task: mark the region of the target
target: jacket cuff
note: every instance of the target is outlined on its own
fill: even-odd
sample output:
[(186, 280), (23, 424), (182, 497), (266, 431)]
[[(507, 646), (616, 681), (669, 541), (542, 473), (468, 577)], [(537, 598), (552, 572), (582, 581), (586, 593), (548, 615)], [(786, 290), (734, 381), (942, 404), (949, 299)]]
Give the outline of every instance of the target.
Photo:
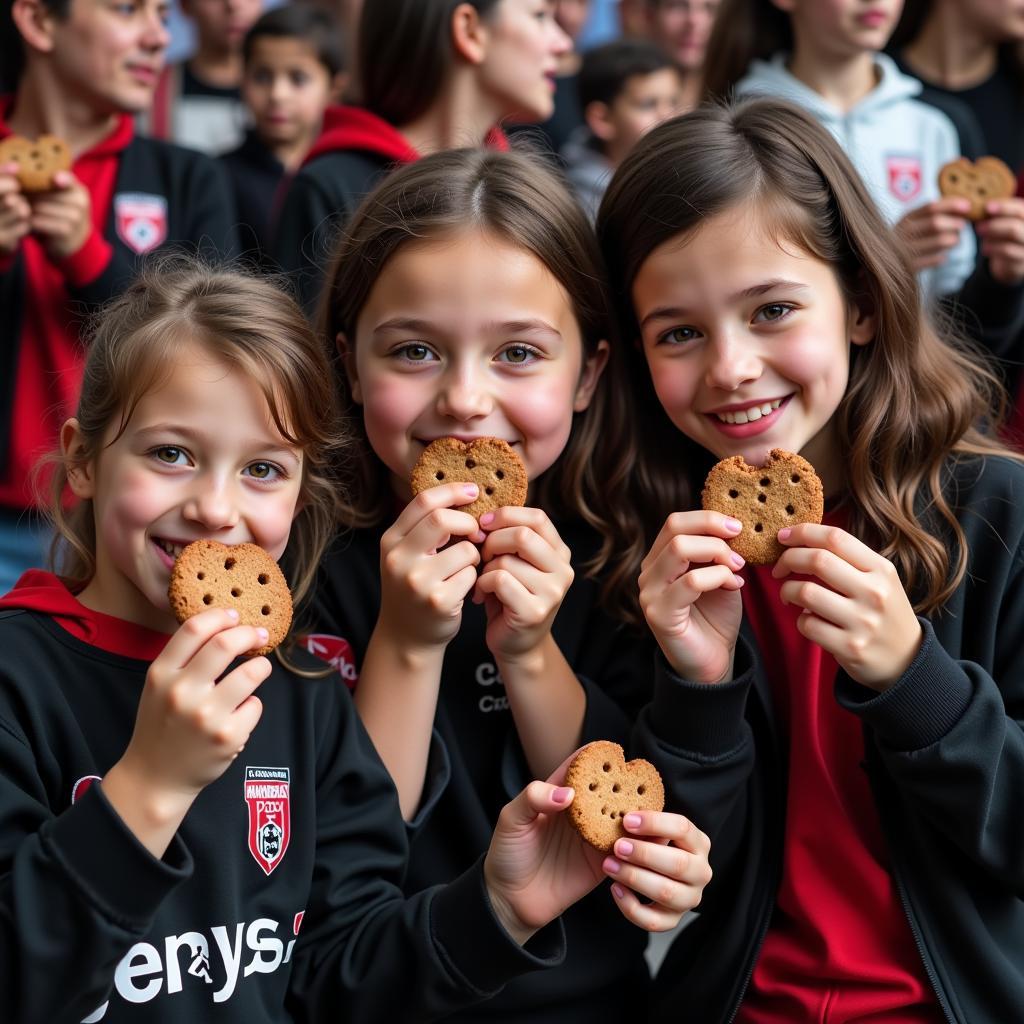
[(193, 860), (183, 842), (176, 835), (161, 861), (154, 858), (127, 827), (107, 800), (99, 784), (93, 784), (81, 798), (63, 813), (46, 823), (40, 831), (40, 841), (93, 905), (98, 907), (110, 920), (132, 929), (142, 930), (148, 927), (160, 905), (175, 887), (192, 876)]
[(919, 617), (923, 635), (921, 648), (903, 676), (889, 690), (879, 693), (855, 682), (842, 669), (837, 675), (835, 693), (840, 705), (861, 717), (887, 746), (900, 752), (923, 749), (943, 738), (964, 715), (972, 698), (972, 687), (969, 678), (939, 643), (929, 622)]
[(425, 777), (423, 794), (416, 814), (406, 825), (407, 832), (411, 833), (420, 829), (429, 818), (448, 785), (451, 777), (451, 766), (446, 744), (435, 728), (432, 732)]
[(100, 276), (109, 264), (113, 254), (113, 246), (94, 228), (84, 243), (76, 252), (59, 263), (58, 267), (71, 287), (81, 288), (90, 284)]
[(535, 934), (525, 946), (520, 946), (511, 938), (495, 915), (485, 886), (482, 856), (472, 867), (452, 882), (435, 890), (430, 910), (431, 930), (441, 957), (450, 971), (481, 995), (491, 995), (514, 978), (527, 973), (560, 965), (566, 954), (565, 932), (560, 917)]

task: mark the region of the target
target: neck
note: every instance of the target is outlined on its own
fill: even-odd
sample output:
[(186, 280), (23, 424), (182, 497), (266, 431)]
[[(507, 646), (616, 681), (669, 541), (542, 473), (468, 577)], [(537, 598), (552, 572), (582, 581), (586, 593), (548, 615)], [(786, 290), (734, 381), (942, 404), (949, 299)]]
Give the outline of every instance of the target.
[(481, 95), (471, 70), (463, 72), (456, 71), (441, 94), (422, 116), (398, 128), (416, 150), (423, 155), (447, 149), (482, 145), (489, 131), (499, 122), (503, 112)]
[(84, 97), (67, 94), (58, 81), (44, 68), (37, 64), (30, 64), (19, 82), (14, 104), (7, 121), (13, 132), (34, 139), (43, 134), (58, 135), (68, 143), (72, 156), (76, 157), (91, 148), (113, 131), (120, 117), (117, 113), (98, 112)]
[(794, 24), (796, 40), (788, 70), (799, 80), (840, 110), (847, 111), (853, 107), (872, 91), (878, 82), (873, 53), (865, 51), (845, 56), (833, 56), (801, 40), (798, 26)]
[(314, 135), (309, 137), (305, 137), (300, 140), (286, 144), (274, 144), (266, 146), (272, 154), (282, 163), (289, 174), (296, 172), (301, 165), (304, 158), (309, 151), (316, 136)]
[(243, 74), (243, 64), (241, 52), (201, 47), (189, 61), (188, 66), (193, 75), (205, 84), (220, 88), (236, 88), (240, 86)]
[(927, 19), (921, 32), (903, 51), (903, 56), (912, 70), (925, 80), (951, 90), (966, 89), (984, 82), (996, 71), (998, 53), (996, 44), (979, 33), (967, 14), (964, 6), (957, 3), (935, 2), (933, 14)]

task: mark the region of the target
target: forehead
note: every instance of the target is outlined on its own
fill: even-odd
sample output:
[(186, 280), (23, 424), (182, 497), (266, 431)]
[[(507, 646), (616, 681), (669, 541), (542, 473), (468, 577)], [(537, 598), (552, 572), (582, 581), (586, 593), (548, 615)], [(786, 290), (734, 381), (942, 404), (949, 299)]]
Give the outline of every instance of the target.
[(311, 42), (295, 36), (260, 36), (253, 40), (250, 52), (249, 64), (258, 63), (281, 65), (299, 65), (320, 64), (315, 48)]
[(678, 92), (681, 86), (680, 76), (674, 68), (667, 67), (651, 72), (631, 75), (627, 78), (619, 95), (635, 99), (651, 95), (661, 95)]

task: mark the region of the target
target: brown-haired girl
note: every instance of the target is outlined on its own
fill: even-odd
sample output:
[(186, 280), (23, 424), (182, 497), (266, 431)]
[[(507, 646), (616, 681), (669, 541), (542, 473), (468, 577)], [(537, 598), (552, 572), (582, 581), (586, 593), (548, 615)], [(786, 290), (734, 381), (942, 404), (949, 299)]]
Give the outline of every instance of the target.
[(284, 562), (296, 597), (302, 598), (333, 521), (336, 497), (329, 470), (339, 440), (329, 365), (317, 339), (294, 301), (266, 281), (200, 267), (160, 265), (108, 309), (92, 339), (78, 415), (62, 427), (62, 478), (81, 504), (57, 519), (70, 551), (69, 577), (30, 571), (0, 605), (0, 980), (6, 1022), (245, 1021), (422, 1021), (470, 1006), (522, 974), (557, 966), (565, 950), (561, 929), (544, 927), (602, 879), (601, 859), (563, 819), (573, 791), (551, 783), (530, 783), (503, 808), (486, 856), (466, 862), (447, 887), (405, 898), (399, 887), (409, 851), (393, 786), (358, 719), (346, 689), (299, 650), (287, 659), (242, 656), (266, 643), (268, 631), (240, 625), (235, 612), (211, 607), (179, 627), (168, 606), (168, 582), (175, 555), (190, 541), (255, 542)]
[[(603, 570), (615, 548), (629, 545), (627, 509), (614, 506), (632, 450), (622, 396), (605, 385), (618, 368), (603, 336), (607, 323), (601, 262), (587, 219), (554, 172), (519, 154), (466, 150), (434, 155), (395, 173), (360, 207), (334, 260), (322, 318), (326, 335), (340, 346), (344, 406), (355, 442), (346, 462), (352, 499), (341, 517), (350, 530), (327, 560), (315, 599), (322, 635), (310, 637), (311, 648), (333, 655), (355, 691), (356, 706), (396, 785), (412, 838), (407, 893), (447, 881), (481, 854), (505, 795), (540, 770), (545, 776), (583, 741), (627, 738), (634, 711), (648, 698), (650, 649), (609, 611), (628, 578), (608, 579)], [(552, 977), (512, 984), (485, 1009), (500, 1020), (594, 1021), (641, 1011), (646, 999), (645, 935), (628, 921), (656, 931), (670, 926), (698, 899), (708, 869), (702, 834), (677, 816), (645, 813), (625, 817), (632, 841), (621, 840), (602, 868), (615, 884), (566, 917), (569, 958)], [(460, 509), (477, 495), (474, 486), (443, 484), (412, 497), (409, 474), (427, 443), (444, 436), (502, 438), (517, 450), (532, 482), (527, 507), (505, 507), (476, 519)], [(645, 906), (636, 893), (658, 900)]]
[[(699, 1021), (967, 1021), (1012, 1019), (1024, 993), (1024, 834), (1017, 826), (1024, 758), (1024, 677), (1017, 651), (1024, 622), (1024, 468), (990, 433), (997, 387), (989, 373), (924, 319), (912, 268), (833, 137), (807, 114), (775, 100), (706, 108), (656, 128), (621, 167), (607, 193), (598, 223), (631, 363), (641, 438), (635, 497), (650, 549), (640, 568), (640, 605), (661, 649), (652, 704), (639, 721), (639, 739), (658, 756), (673, 808), (693, 816), (711, 836), (715, 878), (696, 922), (679, 937), (659, 975), (659, 1019), (675, 1019), (681, 1001)], [(826, 488), (823, 524), (792, 523), (777, 534), (786, 551), (774, 566), (747, 567), (726, 543), (749, 525), (700, 507), (700, 487), (711, 462), (736, 455), (757, 466), (777, 446), (811, 461)]]

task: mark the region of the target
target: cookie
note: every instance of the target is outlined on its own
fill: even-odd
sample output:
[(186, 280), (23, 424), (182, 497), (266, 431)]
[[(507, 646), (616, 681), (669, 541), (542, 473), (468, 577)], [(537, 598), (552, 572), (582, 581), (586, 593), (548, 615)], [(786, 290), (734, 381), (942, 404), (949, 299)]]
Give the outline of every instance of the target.
[(576, 754), (567, 769), (564, 785), (572, 787), (575, 791), (573, 802), (567, 812), (572, 823), (585, 841), (598, 850), (609, 853), (617, 839), (627, 834), (621, 822), (625, 814), (637, 810), (664, 810), (664, 787), (658, 770), (648, 761), (641, 759), (625, 762), (623, 747), (611, 741), (595, 741), (584, 746)]
[(781, 528), (802, 523), (821, 523), (824, 505), (822, 484), (810, 463), (800, 456), (781, 449), (772, 449), (763, 467), (749, 466), (740, 455), (728, 458), (715, 465), (707, 476), (702, 494), (703, 509), (718, 511), (741, 521), (744, 525), (741, 533), (727, 543), (750, 564), (771, 564), (778, 560), (784, 550), (776, 536)]
[(178, 556), (172, 570), (168, 593), (172, 611), (180, 623), (208, 608), (233, 608), (239, 611), (239, 624), (265, 627), (269, 634), (267, 645), (248, 653), (266, 655), (282, 642), (288, 633), (292, 618), (292, 602), (288, 584), (278, 564), (263, 548), (251, 543), (229, 546), (214, 541), (200, 540), (187, 545)]
[(421, 454), (413, 470), (411, 481), (413, 493), (417, 494), (432, 487), (454, 482), (472, 482), (479, 486), (479, 496), (473, 502), (458, 507), (477, 518), (485, 513), (502, 507), (524, 505), (527, 495), (527, 476), (525, 467), (514, 449), (504, 440), (487, 437), (464, 442), (448, 436), (431, 442)]
[(975, 220), (985, 217), (985, 205), (989, 200), (1013, 197), (1016, 190), (1016, 180), (1010, 168), (1001, 160), (995, 157), (980, 157), (976, 163), (962, 157), (946, 164), (939, 171), (939, 189), (944, 197), (954, 196), (968, 198), (971, 202), (970, 219)]
[(70, 170), (72, 163), (70, 149), (65, 141), (54, 135), (42, 135), (35, 143), (22, 136), (12, 135), (0, 141), (0, 166), (10, 163), (18, 164), (16, 175), (23, 191), (28, 192), (46, 191), (53, 188), (53, 177), (59, 170)]

